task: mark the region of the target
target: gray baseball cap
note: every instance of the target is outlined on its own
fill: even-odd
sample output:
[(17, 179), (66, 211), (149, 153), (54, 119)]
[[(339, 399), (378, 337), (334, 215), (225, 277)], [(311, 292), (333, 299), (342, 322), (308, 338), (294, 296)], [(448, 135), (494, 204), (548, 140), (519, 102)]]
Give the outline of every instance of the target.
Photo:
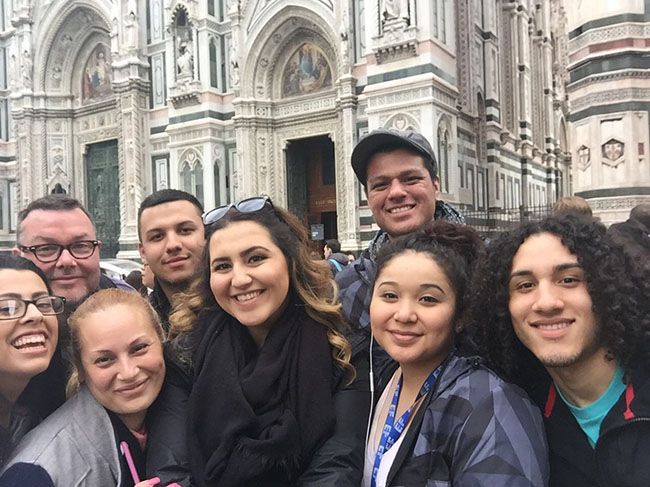
[(373, 155), (381, 149), (388, 146), (395, 147), (403, 146), (403, 147), (414, 151), (433, 161), (435, 173), (437, 170), (437, 163), (435, 155), (431, 146), (425, 137), (421, 134), (417, 132), (408, 130), (404, 131), (393, 129), (382, 129), (374, 130), (362, 138), (355, 147), (352, 153), (351, 159), (353, 169), (359, 181), (365, 186), (367, 178), (367, 167), (369, 162)]

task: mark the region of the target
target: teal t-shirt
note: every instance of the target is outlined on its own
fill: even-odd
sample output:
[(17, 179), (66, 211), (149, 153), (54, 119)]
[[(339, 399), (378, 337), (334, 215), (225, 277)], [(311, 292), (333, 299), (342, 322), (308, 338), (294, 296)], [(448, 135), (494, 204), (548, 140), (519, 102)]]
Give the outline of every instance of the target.
[(623, 369), (619, 366), (616, 370), (614, 375), (607, 389), (598, 399), (588, 406), (582, 407), (577, 407), (564, 397), (558, 388), (556, 387), (558, 394), (569, 409), (588, 438), (590, 445), (594, 448), (599, 436), (602, 421), (624, 392), (626, 387), (623, 381)]

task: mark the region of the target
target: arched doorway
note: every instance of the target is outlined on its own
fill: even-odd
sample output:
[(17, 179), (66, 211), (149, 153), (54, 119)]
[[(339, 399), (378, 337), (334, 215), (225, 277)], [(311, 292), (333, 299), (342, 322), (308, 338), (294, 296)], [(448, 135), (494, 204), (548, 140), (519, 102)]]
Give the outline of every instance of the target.
[(338, 238), (336, 204), (334, 145), (331, 139), (325, 135), (290, 141), (286, 149), (287, 195), (287, 205), (289, 210), (300, 218), (310, 228), (314, 225), (322, 225), (323, 239)]

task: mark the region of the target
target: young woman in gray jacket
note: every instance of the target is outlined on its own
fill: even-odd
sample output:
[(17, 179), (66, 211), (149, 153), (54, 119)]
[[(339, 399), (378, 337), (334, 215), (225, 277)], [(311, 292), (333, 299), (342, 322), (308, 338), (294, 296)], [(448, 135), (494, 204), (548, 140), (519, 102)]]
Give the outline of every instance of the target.
[(522, 390), (502, 380), (482, 363), (481, 358), (459, 352), (462, 340), (458, 330), (465, 307), (466, 287), (470, 281), (474, 262), (483, 245), (475, 231), (467, 227), (436, 221), (426, 233), (416, 233), (394, 240), (382, 247), (377, 259), (377, 271), (370, 308), (371, 329), (376, 340), (395, 362), (379, 373), (384, 388), (375, 409), (365, 455), (364, 487), (435, 485), (474, 487), (542, 487), (548, 484), (548, 462), (541, 415)]

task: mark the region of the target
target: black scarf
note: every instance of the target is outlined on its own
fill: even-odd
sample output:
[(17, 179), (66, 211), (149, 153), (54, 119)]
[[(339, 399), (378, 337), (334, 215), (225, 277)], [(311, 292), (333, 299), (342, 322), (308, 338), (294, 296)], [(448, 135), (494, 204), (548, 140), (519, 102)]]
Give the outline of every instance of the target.
[(305, 313), (304, 305), (293, 297), (282, 315), (271, 329), (261, 349), (258, 351), (247, 329), (222, 310), (197, 331), (195, 352), (193, 357), (194, 383), (188, 402), (190, 455), (193, 474), (198, 485), (226, 487), (240, 485), (291, 485), (305, 468), (316, 449), (331, 435), (335, 421), (332, 395), (333, 387), (333, 360), (325, 326), (314, 321)]

